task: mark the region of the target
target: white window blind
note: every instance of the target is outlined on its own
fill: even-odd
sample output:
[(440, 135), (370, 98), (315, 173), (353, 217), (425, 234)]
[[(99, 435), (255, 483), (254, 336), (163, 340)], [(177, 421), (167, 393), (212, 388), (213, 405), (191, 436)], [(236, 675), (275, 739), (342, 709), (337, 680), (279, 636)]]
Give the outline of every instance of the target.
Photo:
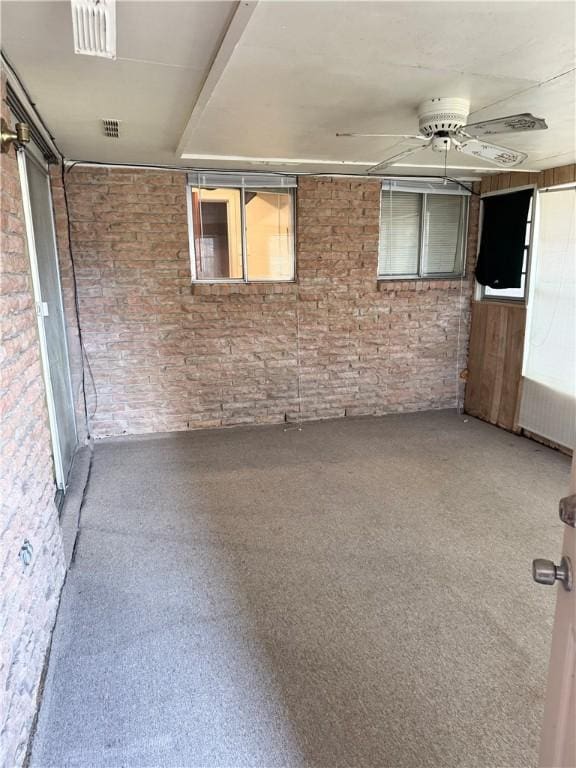
[(420, 241), (420, 223), (422, 200), (422, 194), (409, 192), (389, 191), (383, 191), (381, 205), (381, 217), (378, 274), (413, 276), (418, 274), (418, 264)]
[(453, 195), (426, 195), (426, 214), (425, 241), (423, 249), (423, 274), (427, 275), (450, 274), (459, 272), (461, 268), (462, 240), (464, 219), (463, 212), (462, 197)]
[(392, 178), (384, 179), (382, 183), (382, 191), (392, 191), (415, 192), (425, 194), (443, 194), (465, 196), (470, 196), (471, 192), (467, 185), (445, 179), (407, 178)]
[(272, 188), (276, 189), (283, 188), (297, 188), (297, 178), (293, 176), (287, 176), (279, 174), (268, 174), (256, 172), (250, 173), (241, 173), (209, 171), (193, 171), (188, 174), (188, 184), (194, 187), (221, 188), (254, 188), (261, 189)]
[(538, 195), (536, 242), (530, 276), (523, 372), (524, 377), (519, 422), (525, 429), (567, 447), (576, 449), (576, 188), (542, 192)]

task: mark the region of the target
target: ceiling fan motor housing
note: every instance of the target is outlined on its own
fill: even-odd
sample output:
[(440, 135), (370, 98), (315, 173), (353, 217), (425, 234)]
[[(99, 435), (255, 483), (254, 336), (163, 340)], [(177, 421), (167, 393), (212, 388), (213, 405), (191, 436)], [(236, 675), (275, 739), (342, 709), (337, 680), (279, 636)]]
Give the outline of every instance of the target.
[(419, 127), (420, 133), (427, 137), (432, 137), (436, 134), (447, 135), (456, 132), (466, 124), (470, 107), (469, 100), (458, 98), (434, 98), (423, 102), (418, 107)]

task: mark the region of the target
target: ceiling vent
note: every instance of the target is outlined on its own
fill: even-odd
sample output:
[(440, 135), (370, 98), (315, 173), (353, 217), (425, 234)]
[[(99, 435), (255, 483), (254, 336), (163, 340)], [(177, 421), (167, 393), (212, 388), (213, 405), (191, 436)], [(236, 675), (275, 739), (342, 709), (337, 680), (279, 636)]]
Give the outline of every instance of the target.
[(116, 11), (115, 0), (71, 0), (75, 54), (79, 54), (116, 59)]
[(119, 138), (119, 129), (120, 121), (113, 119), (104, 119), (102, 120), (104, 135), (109, 138)]

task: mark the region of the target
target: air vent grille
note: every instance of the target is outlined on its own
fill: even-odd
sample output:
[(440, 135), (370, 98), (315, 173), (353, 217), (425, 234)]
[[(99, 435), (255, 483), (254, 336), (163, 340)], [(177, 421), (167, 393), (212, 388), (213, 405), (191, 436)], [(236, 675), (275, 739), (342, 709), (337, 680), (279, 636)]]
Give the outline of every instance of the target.
[(116, 13), (115, 0), (72, 0), (71, 5), (72, 13), (75, 53), (116, 59)]
[(120, 121), (115, 119), (104, 119), (102, 120), (104, 135), (109, 138), (119, 138)]

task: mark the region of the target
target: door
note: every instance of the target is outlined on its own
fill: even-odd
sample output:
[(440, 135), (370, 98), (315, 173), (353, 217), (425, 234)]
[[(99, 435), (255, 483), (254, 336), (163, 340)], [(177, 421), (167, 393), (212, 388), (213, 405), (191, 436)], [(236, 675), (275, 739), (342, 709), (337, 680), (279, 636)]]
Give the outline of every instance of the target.
[(565, 523), (562, 547), (562, 555), (565, 563), (571, 564), (571, 585), (562, 582), (558, 586), (557, 601), (550, 660), (544, 719), (541, 740), (539, 765), (543, 768), (574, 768), (576, 764), (576, 592), (574, 568), (576, 564), (576, 530), (575, 526), (576, 503), (576, 452), (572, 464), (572, 470), (569, 494), (561, 506), (561, 517)]
[(28, 246), (38, 325), (41, 354), (51, 434), (56, 485), (60, 490), (65, 491), (68, 476), (77, 443), (77, 438), (66, 334), (55, 233), (49, 177), (44, 163), (35, 156), (34, 148), (17, 150)]

